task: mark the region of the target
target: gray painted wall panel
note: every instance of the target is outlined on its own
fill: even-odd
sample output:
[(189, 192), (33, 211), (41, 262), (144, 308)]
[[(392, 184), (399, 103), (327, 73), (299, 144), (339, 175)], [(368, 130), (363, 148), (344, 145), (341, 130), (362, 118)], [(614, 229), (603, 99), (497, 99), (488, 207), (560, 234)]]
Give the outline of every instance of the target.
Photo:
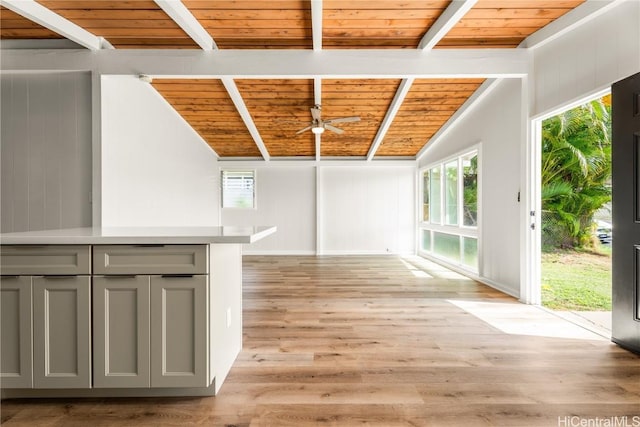
[(0, 98), (1, 105), (0, 118), (2, 126), (0, 145), (1, 168), (0, 231), (4, 232), (91, 226), (91, 140), (92, 136), (91, 107), (91, 77), (89, 73), (68, 73), (22, 74), (4, 74), (0, 76), (1, 91)]

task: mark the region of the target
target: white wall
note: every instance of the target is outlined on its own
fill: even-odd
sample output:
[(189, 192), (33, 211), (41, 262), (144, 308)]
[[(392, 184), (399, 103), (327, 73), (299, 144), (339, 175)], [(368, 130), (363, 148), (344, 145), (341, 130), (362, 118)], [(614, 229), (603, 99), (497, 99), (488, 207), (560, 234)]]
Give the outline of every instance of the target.
[(221, 225), (275, 225), (279, 228), (276, 233), (256, 243), (245, 246), (244, 253), (297, 254), (315, 254), (316, 248), (316, 168), (312, 166), (281, 166), (267, 167), (263, 165), (258, 167), (252, 166), (244, 167), (234, 162), (220, 162), (220, 169), (256, 169), (256, 209), (238, 209), (228, 208), (222, 209), (221, 218)]
[(268, 164), (227, 161), (219, 163), (221, 169), (256, 169), (256, 209), (221, 209), (221, 225), (277, 225), (278, 232), (257, 243), (245, 246), (244, 254), (358, 254), (415, 253), (415, 163), (407, 161), (405, 165), (382, 166), (367, 164), (363, 162), (358, 165), (317, 165), (313, 163), (302, 165), (273, 161)]
[(0, 231), (5, 232), (91, 226), (91, 150), (92, 138), (91, 105), (91, 77), (89, 73), (75, 72), (74, 73), (18, 74), (0, 74), (1, 91), (1, 170), (0, 174), (1, 188)]
[(520, 150), (522, 138), (521, 125), (521, 83), (519, 79), (505, 79), (493, 90), (459, 123), (420, 160), (420, 167), (438, 162), (480, 143), (481, 143), (480, 173), (481, 185), (481, 221), (479, 227), (481, 258), (479, 268), (479, 275), (495, 286), (514, 295), (520, 294), (520, 207), (516, 197), (520, 189), (521, 173)]
[(640, 71), (640, 1), (630, 0), (559, 38), (548, 43), (534, 50), (534, 78), (535, 104), (533, 115), (537, 115), (551, 111), (567, 103), (584, 98), (598, 90), (606, 88), (615, 82)]
[(102, 226), (204, 226), (219, 225), (218, 206), (219, 185), (217, 159), (214, 153), (206, 144), (150, 85), (132, 76), (109, 76), (102, 79)]
[(320, 175), (321, 206), (320, 215), (321, 239), (321, 250), (323, 254), (353, 254), (414, 253), (415, 246), (415, 165), (387, 167), (381, 166), (346, 166), (322, 167)]

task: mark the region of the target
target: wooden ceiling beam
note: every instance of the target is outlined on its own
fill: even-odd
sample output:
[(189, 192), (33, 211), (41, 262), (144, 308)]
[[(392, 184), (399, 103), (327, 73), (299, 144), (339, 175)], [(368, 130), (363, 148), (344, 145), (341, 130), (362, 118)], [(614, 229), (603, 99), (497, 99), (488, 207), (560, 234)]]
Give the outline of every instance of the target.
[(371, 161), (375, 155), (394, 119), (411, 87), (414, 81), (413, 77), (402, 80), (387, 112), (380, 126), (367, 155), (367, 161)]
[(58, 14), (45, 7), (33, 0), (0, 0), (0, 4), (10, 10), (44, 27), (84, 47), (93, 51), (97, 51), (106, 48), (114, 48), (103, 38), (95, 35), (89, 32)]
[(39, 49), (28, 50), (2, 49), (2, 71), (51, 71), (92, 70), (103, 75), (134, 75), (143, 74), (160, 78), (216, 78), (227, 77), (257, 79), (262, 78), (293, 79), (326, 78), (339, 79), (396, 78), (519, 78), (528, 74), (530, 57), (526, 49), (435, 49), (428, 52), (398, 49), (356, 50), (323, 50), (319, 52), (308, 50), (214, 50), (210, 52), (195, 50), (145, 51), (143, 55), (138, 51), (119, 49), (105, 49), (94, 52), (75, 50), (68, 51)]
[(314, 78), (314, 104), (317, 105), (322, 105), (322, 79), (320, 78)]
[(217, 49), (215, 42), (208, 32), (193, 15), (189, 9), (179, 0), (154, 0), (157, 5), (177, 24), (205, 51), (209, 51)]
[(444, 11), (423, 37), (418, 45), (418, 49), (427, 51), (430, 50), (440, 42), (440, 41), (458, 22), (477, 2), (479, 0), (453, 0), (449, 6)]
[(229, 77), (223, 77), (221, 80), (232, 100), (238, 112), (246, 125), (248, 130), (255, 142), (264, 160), (269, 162), (270, 158), (270, 155), (255, 124), (233, 79)]
[[(322, 78), (314, 78), (314, 105), (322, 105)], [(315, 149), (316, 161), (320, 161), (321, 153), (321, 134), (314, 134), (315, 140)]]
[(323, 26), (323, 0), (310, 0), (311, 4), (312, 35), (313, 49), (315, 51), (320, 51), (322, 48)]

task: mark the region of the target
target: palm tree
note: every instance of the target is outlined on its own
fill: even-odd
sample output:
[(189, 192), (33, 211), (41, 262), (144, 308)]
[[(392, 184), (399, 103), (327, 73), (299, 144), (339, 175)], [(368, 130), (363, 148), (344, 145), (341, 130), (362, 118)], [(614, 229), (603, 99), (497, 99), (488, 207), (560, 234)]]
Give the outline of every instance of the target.
[(589, 245), (591, 241), (593, 214), (611, 199), (611, 189), (607, 186), (611, 174), (610, 103), (607, 99), (600, 99), (567, 111), (544, 121), (542, 127), (542, 201), (543, 221), (543, 240), (546, 244), (565, 247), (579, 247)]

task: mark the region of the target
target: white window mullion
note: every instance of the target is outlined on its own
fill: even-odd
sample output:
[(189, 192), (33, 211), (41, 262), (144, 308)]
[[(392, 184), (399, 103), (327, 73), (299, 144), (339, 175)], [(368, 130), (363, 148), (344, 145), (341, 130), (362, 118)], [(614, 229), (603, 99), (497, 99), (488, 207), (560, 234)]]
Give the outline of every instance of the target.
[[(463, 191), (463, 162), (461, 156), (457, 158), (457, 167), (458, 165), (457, 174), (457, 207), (457, 215), (458, 219), (457, 223), (457, 227), (460, 231), (464, 222), (462, 215), (463, 209), (463, 198), (464, 200)], [(459, 252), (460, 262), (464, 265), (464, 243), (465, 241), (462, 235), (459, 235)]]
[(446, 174), (446, 168), (444, 162), (439, 166), (440, 172), (440, 224), (445, 226), (446, 222)]
[[(465, 161), (468, 157), (473, 157), (474, 153), (478, 156), (478, 213), (478, 220), (480, 216), (480, 174), (479, 149), (461, 153), (453, 158), (449, 158), (425, 168), (420, 171), (421, 182), (420, 186), (421, 216), (424, 209), (424, 176), (429, 172), (429, 186), (428, 191), (430, 212), (434, 207), (439, 214), (440, 219), (434, 222), (434, 215), (430, 215), (429, 221), (420, 221), (418, 228), (420, 242), (419, 251), (425, 255), (432, 256), (446, 261), (450, 257), (436, 252), (434, 240), (436, 233), (450, 235), (449, 239), (457, 238), (459, 246), (458, 251), (458, 260), (451, 260), (457, 265), (477, 272), (480, 264), (480, 253), (478, 253), (478, 265), (468, 266), (465, 257), (465, 244), (477, 245), (480, 252), (479, 237), (480, 231), (478, 227), (479, 219), (475, 226), (464, 226), (464, 219), (465, 206), (464, 191), (465, 187), (464, 182), (465, 173), (464, 169)], [(447, 221), (447, 212), (451, 212), (447, 204), (447, 189), (456, 190), (455, 200), (448, 200), (453, 203), (457, 203), (455, 213), (458, 221)], [(450, 167), (457, 167), (456, 176), (457, 181), (454, 188), (450, 186), (447, 173), (447, 163)], [(433, 173), (438, 173), (440, 181), (438, 185), (439, 193), (436, 202), (433, 193)], [(423, 246), (423, 237), (425, 233), (429, 233), (429, 245)], [(433, 206), (434, 202), (440, 206)], [(450, 251), (450, 256), (455, 256)]]
[(463, 168), (463, 157), (458, 157), (458, 166), (457, 177), (458, 175), (457, 184), (458, 189), (457, 194), (457, 215), (458, 219), (457, 223), (459, 229), (463, 228), (464, 220), (463, 216), (464, 206), (463, 207), (464, 200), (464, 188), (463, 175), (464, 177)]

